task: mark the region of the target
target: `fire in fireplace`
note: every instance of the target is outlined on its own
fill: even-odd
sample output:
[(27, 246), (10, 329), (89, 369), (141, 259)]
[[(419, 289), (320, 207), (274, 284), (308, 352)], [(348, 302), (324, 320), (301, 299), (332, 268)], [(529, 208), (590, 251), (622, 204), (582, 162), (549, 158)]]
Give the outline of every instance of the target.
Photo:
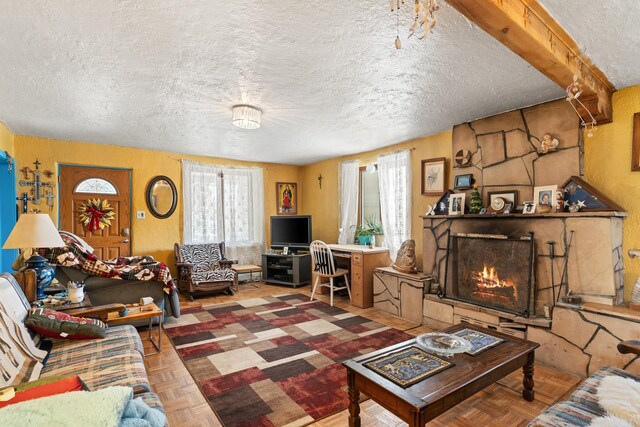
[(533, 298), (533, 236), (514, 239), (503, 236), (468, 235), (451, 235), (449, 239), (449, 248), (445, 281), (446, 285), (443, 296), (468, 302), (485, 307), (511, 312), (525, 316), (529, 315)]

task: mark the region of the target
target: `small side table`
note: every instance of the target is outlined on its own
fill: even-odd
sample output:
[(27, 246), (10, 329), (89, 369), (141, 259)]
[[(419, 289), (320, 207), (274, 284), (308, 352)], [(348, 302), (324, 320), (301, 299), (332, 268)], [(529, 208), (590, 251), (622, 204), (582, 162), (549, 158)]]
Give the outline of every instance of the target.
[[(158, 354), (161, 350), (161, 348), (163, 329), (162, 319), (163, 311), (154, 303), (145, 306), (141, 306), (138, 304), (127, 304), (126, 306), (129, 311), (125, 316), (119, 316), (119, 314), (114, 312), (109, 313), (106, 323), (109, 325), (125, 323), (145, 319), (149, 319), (148, 334), (148, 339), (155, 348), (157, 350), (152, 353), (145, 353), (145, 357), (151, 355)], [(156, 326), (157, 334), (157, 343), (153, 338), (152, 334), (153, 326), (153, 321), (156, 317), (158, 320), (158, 326)], [(148, 308), (147, 307), (151, 306), (151, 309), (142, 311), (142, 307)]]
[(237, 264), (230, 267), (239, 274), (237, 275), (244, 274), (249, 274), (249, 282), (253, 284), (253, 286), (260, 287), (255, 284), (257, 280), (254, 280), (253, 275), (255, 273), (262, 275), (262, 267), (257, 265), (251, 265), (249, 264), (245, 265), (241, 265)]
[(92, 304), (88, 294), (85, 292), (83, 301), (76, 303), (65, 303), (58, 305), (44, 305), (43, 308), (58, 311), (65, 311), (83, 308), (87, 308), (92, 307)]

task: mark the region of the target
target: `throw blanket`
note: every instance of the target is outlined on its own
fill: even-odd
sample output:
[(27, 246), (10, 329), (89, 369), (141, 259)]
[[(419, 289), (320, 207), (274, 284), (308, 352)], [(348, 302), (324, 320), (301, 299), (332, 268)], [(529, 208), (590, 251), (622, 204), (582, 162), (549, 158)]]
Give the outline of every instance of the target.
[(74, 241), (66, 235), (61, 233), (61, 235), (67, 246), (57, 248), (39, 249), (39, 254), (47, 259), (50, 264), (78, 269), (88, 274), (109, 278), (128, 280), (151, 281), (158, 281), (164, 284), (164, 292), (170, 295), (177, 289), (167, 266), (161, 262), (157, 262), (151, 257), (121, 257), (106, 261), (101, 260), (78, 242)]
[(140, 399), (133, 399), (132, 388), (116, 386), (103, 389), (93, 392), (75, 391), (23, 402), (8, 406), (0, 410), (0, 426), (25, 427), (52, 426), (81, 427), (164, 427), (166, 420), (165, 415), (158, 410), (150, 408)]

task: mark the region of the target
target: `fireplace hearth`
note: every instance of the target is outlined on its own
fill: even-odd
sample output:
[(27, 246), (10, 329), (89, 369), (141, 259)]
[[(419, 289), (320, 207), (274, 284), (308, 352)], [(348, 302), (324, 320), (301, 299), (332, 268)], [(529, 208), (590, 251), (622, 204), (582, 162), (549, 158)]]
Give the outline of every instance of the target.
[(446, 284), (441, 296), (528, 317), (531, 313), (534, 299), (533, 290), (533, 275), (534, 245), (533, 234), (519, 238), (508, 238), (504, 236), (458, 234), (449, 236), (445, 277)]

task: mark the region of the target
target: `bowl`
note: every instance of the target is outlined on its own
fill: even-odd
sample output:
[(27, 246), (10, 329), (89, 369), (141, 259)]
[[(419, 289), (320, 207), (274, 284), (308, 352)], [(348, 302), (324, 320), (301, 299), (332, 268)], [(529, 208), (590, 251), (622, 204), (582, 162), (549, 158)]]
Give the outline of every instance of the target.
[(418, 345), (425, 349), (427, 351), (441, 357), (450, 358), (459, 353), (463, 353), (472, 350), (472, 344), (467, 340), (456, 335), (440, 332), (433, 332), (419, 335), (416, 339)]

